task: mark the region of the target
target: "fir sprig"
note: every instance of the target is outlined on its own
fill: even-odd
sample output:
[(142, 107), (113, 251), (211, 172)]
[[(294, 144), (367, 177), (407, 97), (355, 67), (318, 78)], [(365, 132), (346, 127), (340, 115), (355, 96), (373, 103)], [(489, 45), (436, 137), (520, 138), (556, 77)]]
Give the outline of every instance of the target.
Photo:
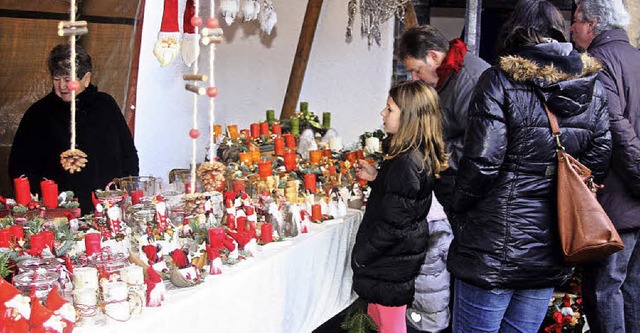
[(377, 326), (373, 320), (371, 316), (368, 315), (367, 310), (367, 302), (361, 299), (357, 299), (349, 308), (347, 311), (347, 315), (341, 324), (341, 328), (349, 333), (366, 333), (370, 330), (377, 330)]

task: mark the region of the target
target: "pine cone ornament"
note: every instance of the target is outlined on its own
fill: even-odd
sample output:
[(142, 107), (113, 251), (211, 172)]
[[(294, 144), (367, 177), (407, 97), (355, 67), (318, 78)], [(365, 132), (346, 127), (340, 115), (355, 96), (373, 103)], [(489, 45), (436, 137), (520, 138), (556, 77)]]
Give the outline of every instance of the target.
[(76, 149), (70, 149), (60, 154), (60, 160), (61, 164), (66, 171), (72, 174), (75, 172), (80, 172), (83, 167), (85, 167), (87, 162), (88, 162), (86, 153), (80, 150)]
[(201, 165), (197, 171), (197, 175), (203, 187), (206, 192), (212, 192), (216, 191), (221, 192), (224, 190), (225, 182), (225, 164), (215, 161), (212, 162), (207, 162)]

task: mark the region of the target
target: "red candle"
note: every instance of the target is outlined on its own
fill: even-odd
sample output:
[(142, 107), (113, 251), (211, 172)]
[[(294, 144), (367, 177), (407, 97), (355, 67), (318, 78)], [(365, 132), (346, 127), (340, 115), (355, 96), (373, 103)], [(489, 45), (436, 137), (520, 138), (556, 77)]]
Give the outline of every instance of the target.
[(263, 223), (261, 226), (261, 234), (260, 238), (263, 244), (264, 243), (269, 243), (273, 241), (273, 232), (271, 223)]
[(358, 179), (356, 179), (359, 185), (362, 187), (366, 186), (368, 183), (368, 181), (362, 178), (358, 177), (355, 177)]
[(285, 139), (286, 148), (291, 149), (295, 149), (296, 145), (295, 140), (295, 136), (292, 134), (283, 134), (283, 136)]
[(22, 226), (18, 225), (14, 225), (9, 228), (11, 236), (12, 237), (15, 242), (16, 240), (16, 242), (24, 239), (24, 229)]
[(58, 186), (53, 180), (45, 179), (40, 182), (40, 185), (43, 203), (49, 209), (53, 209), (57, 208), (58, 204)]
[(322, 220), (321, 205), (319, 204), (313, 204), (312, 207), (312, 215), (311, 217), (312, 221), (320, 221)]
[(258, 166), (259, 174), (262, 179), (264, 179), (272, 175), (272, 161), (268, 161), (264, 160), (266, 161), (260, 161), (258, 162)]
[(191, 194), (191, 182), (189, 181), (185, 183), (185, 194)]
[(101, 237), (100, 233), (89, 233), (85, 234), (85, 241), (86, 255), (89, 256), (93, 255), (95, 253), (99, 253), (102, 251), (101, 244)]
[(244, 180), (235, 179), (232, 183), (233, 191), (236, 193), (238, 193), (242, 191), (246, 192), (246, 185)]
[(337, 170), (335, 166), (329, 166), (328, 168), (330, 175), (335, 175), (337, 172)]
[(316, 175), (314, 174), (306, 174), (305, 173), (304, 178), (305, 189), (309, 190), (311, 193), (315, 193), (316, 191)]
[(254, 138), (258, 138), (260, 135), (260, 125), (257, 123), (253, 123), (251, 124), (250, 125), (251, 133), (251, 137)]
[(24, 177), (19, 177), (14, 179), (15, 200), (19, 205), (27, 206), (31, 200), (30, 193), (30, 187), (28, 178)]
[(140, 200), (143, 196), (143, 191), (141, 190), (134, 190), (131, 192), (132, 204), (135, 205), (140, 203)]
[(224, 227), (218, 227), (214, 228), (209, 228), (208, 230), (209, 242), (210, 246), (215, 248), (219, 248), (223, 247), (223, 242), (225, 234), (224, 233)]
[(287, 171), (291, 171), (295, 170), (296, 166), (296, 152), (294, 151), (286, 151), (284, 154), (284, 163), (286, 170)]
[(281, 136), (282, 134), (282, 128), (280, 124), (273, 124), (271, 129), (273, 134), (278, 135), (276, 136)]
[(267, 122), (264, 122), (260, 123), (260, 134), (268, 137), (270, 135), (269, 130), (269, 123)]
[(324, 152), (324, 156), (330, 159), (332, 158), (332, 153), (331, 149), (325, 149)]
[(243, 135), (246, 140), (249, 140), (251, 137), (250, 133), (248, 129), (243, 129), (240, 131), (242, 135)]
[(319, 150), (310, 150), (309, 153), (309, 159), (311, 163), (319, 163), (323, 155), (323, 151)]
[(45, 240), (45, 236), (41, 233), (36, 234), (32, 235), (29, 237), (30, 249), (33, 251), (38, 254), (45, 248), (46, 244)]
[(356, 160), (356, 156), (357, 157), (355, 152), (350, 152), (346, 154), (345, 157), (346, 160), (353, 164)]
[(11, 238), (11, 234), (9, 229), (1, 229), (0, 232), (0, 248), (6, 248), (10, 247)]
[(280, 137), (276, 137), (274, 140), (274, 147), (275, 155), (280, 156), (284, 156), (285, 146), (284, 138)]
[(49, 247), (52, 251), (55, 249), (55, 235), (53, 231), (47, 230), (46, 231), (42, 231), (41, 234), (43, 234), (45, 245)]

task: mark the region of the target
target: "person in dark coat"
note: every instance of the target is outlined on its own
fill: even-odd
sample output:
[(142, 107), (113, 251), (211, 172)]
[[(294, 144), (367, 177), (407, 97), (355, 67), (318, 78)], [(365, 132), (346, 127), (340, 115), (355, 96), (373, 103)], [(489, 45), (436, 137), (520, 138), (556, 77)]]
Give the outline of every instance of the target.
[(406, 306), (412, 303), (415, 289), (414, 281), (424, 260), (427, 248), (428, 226), (425, 220), (431, 203), (434, 181), (448, 165), (442, 134), (440, 111), (436, 91), (419, 80), (400, 84), (390, 90), (386, 106), (381, 113), (385, 130), (389, 136), (385, 141), (385, 159), (377, 170), (362, 159), (357, 162), (357, 173), (359, 177), (370, 181), (371, 191), (364, 217), (358, 231), (352, 253), (353, 288), (358, 295), (369, 303), (368, 311), (378, 326), (380, 332), (402, 333), (407, 331), (405, 319)]
[(604, 182), (604, 187), (598, 194), (598, 199), (615, 226), (625, 246), (623, 250), (603, 260), (585, 266), (583, 274), (583, 290), (585, 310), (590, 329), (593, 333), (608, 332), (640, 332), (640, 308), (637, 304), (637, 297), (640, 293), (640, 106), (640, 52), (629, 43), (629, 37), (624, 29), (629, 23), (630, 18), (621, 0), (583, 0), (576, 2), (577, 6), (571, 31), (576, 47), (587, 52), (602, 63), (603, 71), (597, 76), (606, 89), (613, 145), (612, 163)]
[(139, 169), (137, 152), (130, 132), (120, 109), (114, 99), (106, 93), (100, 91), (90, 83), (92, 67), (91, 57), (81, 45), (76, 46), (76, 72), (80, 86), (76, 94), (76, 148), (86, 153), (88, 161), (86, 165), (80, 172), (70, 173), (64, 170), (60, 162), (60, 154), (70, 148), (70, 132), (71, 114), (70, 110), (71, 94), (68, 85), (70, 78), (70, 44), (60, 44), (52, 49), (48, 61), (48, 65), (54, 86), (50, 93), (32, 105), (23, 116), (14, 138), (9, 159), (9, 177), (14, 178), (23, 175), (29, 178), (32, 193), (39, 193), (39, 182), (44, 178), (51, 179), (57, 183), (60, 190), (71, 190), (78, 197), (83, 215), (93, 211), (91, 192), (97, 189), (102, 189), (115, 178), (138, 175)]
[(554, 288), (569, 278), (572, 269), (564, 264), (557, 231), (556, 174), (556, 142), (552, 136), (545, 105), (557, 116), (562, 134), (560, 138), (567, 152), (590, 168), (597, 179), (603, 179), (611, 154), (611, 141), (605, 91), (596, 78), (600, 66), (596, 60), (573, 50), (562, 14), (547, 0), (520, 0), (501, 34), (502, 55), (498, 64), (483, 73), (471, 99), (467, 131), (452, 200), (454, 238), (448, 255), (448, 267), (455, 280), (454, 310), (452, 327), (454, 332), (496, 332), (500, 331), (537, 332), (546, 314)]

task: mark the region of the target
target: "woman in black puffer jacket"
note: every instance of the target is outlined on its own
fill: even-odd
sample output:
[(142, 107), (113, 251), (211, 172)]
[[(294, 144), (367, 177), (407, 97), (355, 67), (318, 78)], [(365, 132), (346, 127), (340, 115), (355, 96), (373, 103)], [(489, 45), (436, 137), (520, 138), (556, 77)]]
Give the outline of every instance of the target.
[(448, 166), (442, 134), (441, 119), (437, 94), (434, 89), (419, 81), (402, 83), (390, 90), (386, 106), (382, 112), (385, 130), (391, 137), (386, 141), (385, 158), (378, 171), (361, 159), (357, 164), (357, 173), (359, 177), (370, 181), (371, 192), (363, 220), (358, 231), (352, 254), (353, 288), (358, 295), (369, 303), (368, 311), (378, 326), (380, 332), (406, 332), (405, 310), (407, 305), (412, 303), (414, 292), (414, 281), (424, 260), (428, 243), (428, 228), (426, 218), (430, 205), (435, 178)]
[(502, 44), (505, 54), (498, 65), (488, 70), (481, 76), (471, 101), (464, 148), (452, 201), (454, 238), (448, 257), (448, 267), (455, 278), (453, 332), (494, 331), (508, 327), (523, 332), (536, 332), (545, 315), (554, 286), (561, 284), (571, 272), (571, 268), (563, 264), (557, 231), (556, 206), (556, 143), (552, 137), (544, 104), (557, 116), (562, 134), (561, 141), (568, 152), (590, 168), (596, 178), (602, 177), (609, 163), (611, 146), (607, 108), (603, 87), (595, 80), (599, 65), (593, 58), (576, 53), (570, 44), (562, 15), (550, 2), (537, 0), (524, 0), (519, 2), (510, 20), (505, 24)]

